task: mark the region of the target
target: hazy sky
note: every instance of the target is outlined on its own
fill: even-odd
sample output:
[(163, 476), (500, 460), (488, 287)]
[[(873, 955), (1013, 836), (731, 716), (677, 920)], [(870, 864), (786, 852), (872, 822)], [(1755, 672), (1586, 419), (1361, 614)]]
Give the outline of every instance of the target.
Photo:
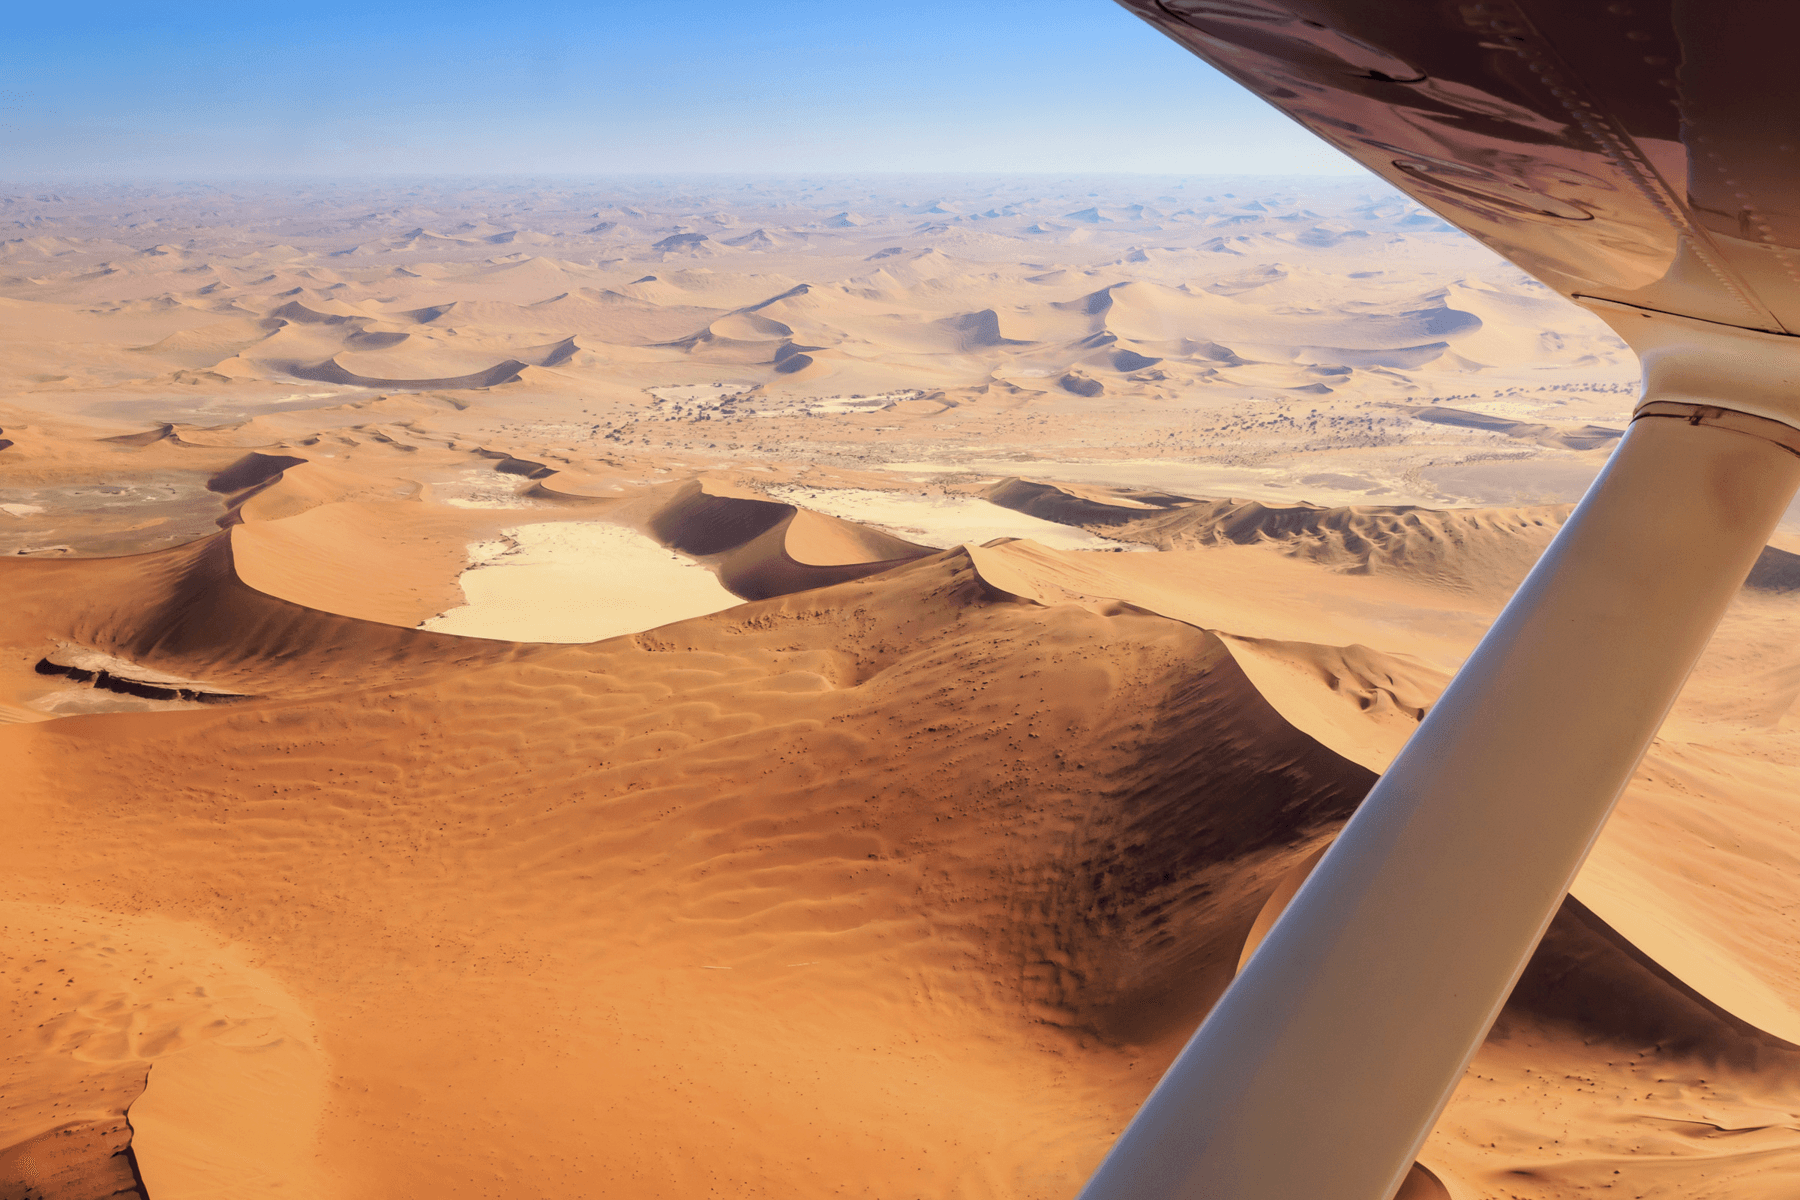
[(973, 171), (977, 172), (1356, 173), (1357, 168), (1108, 0), (737, 0), (596, 0), (590, 3), (359, 3), (165, 0), (164, 4), (19, 4), (0, 38), (0, 178), (154, 179), (305, 174)]

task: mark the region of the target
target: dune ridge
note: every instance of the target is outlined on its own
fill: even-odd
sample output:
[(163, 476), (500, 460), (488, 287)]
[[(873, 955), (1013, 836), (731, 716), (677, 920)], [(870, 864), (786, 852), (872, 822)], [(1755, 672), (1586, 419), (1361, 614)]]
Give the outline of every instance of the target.
[(358, 374), (344, 367), (334, 357), (314, 365), (291, 364), (286, 372), (296, 378), (375, 389), (391, 389), (402, 388), (419, 390), (436, 389), (452, 390), (490, 387), (514, 381), (529, 364), (515, 359), (508, 359), (483, 370), (461, 375), (430, 378), (379, 378)]
[(646, 528), (663, 543), (713, 563), (724, 585), (744, 598), (755, 600), (861, 578), (937, 552), (934, 548), (918, 545), (864, 526), (746, 494), (723, 494), (718, 486), (698, 481), (680, 486), (643, 519)]
[[(1117, 604), (1191, 623), (1217, 637), (1262, 697), (1294, 727), (1351, 761), (1378, 773), (1397, 754), (1449, 679), (1449, 673), (1412, 657), (1373, 650), (1364, 645), (1332, 646), (1227, 632), (1207, 618), (1264, 620), (1255, 610), (1218, 605), (1212, 615), (1190, 598), (1146, 582), (1128, 560), (1064, 565), (1073, 556), (1021, 541), (972, 550), (981, 575), (994, 588), (1041, 604), (1070, 600), (1105, 611)], [(1705, 931), (1636, 873), (1648, 865), (1640, 859), (1622, 863), (1612, 852), (1631, 838), (1635, 824), (1627, 817), (1576, 883), (1570, 900), (1592, 919), (1585, 922), (1644, 962), (1686, 997), (1764, 1046), (1800, 1047), (1800, 1013), (1790, 992), (1778, 994), (1769, 965), (1755, 966), (1732, 943), (1728, 925)], [(1666, 750), (1653, 750), (1643, 775), (1667, 772)]]
[(1141, 541), (1166, 550), (1225, 544), (1275, 546), (1284, 553), (1352, 573), (1392, 572), (1460, 588), (1504, 588), (1509, 592), (1541, 554), (1573, 506), (1564, 505), (1481, 510), (1435, 510), (1409, 506), (1329, 507), (1305, 504), (1278, 507), (1255, 501), (1187, 499), (1160, 493), (1148, 501), (1131, 496), (1131, 507), (1076, 495), (1059, 486), (1008, 479), (996, 484), (986, 495), (996, 503), (1040, 516), (1105, 531), (1109, 537)]
[[(1446, 510), (1403, 506), (1332, 507), (1308, 504), (1280, 506), (1241, 500), (1198, 500), (1150, 490), (1119, 492), (1010, 478), (992, 485), (984, 494), (996, 504), (1125, 540), (1141, 541), (1165, 550), (1227, 544), (1271, 546), (1283, 553), (1354, 574), (1388, 573), (1492, 595), (1509, 595), (1533, 565), (1574, 506), (1568, 505)], [(1757, 591), (1787, 593), (1800, 590), (1800, 554), (1767, 545), (1754, 565), (1745, 586)]]

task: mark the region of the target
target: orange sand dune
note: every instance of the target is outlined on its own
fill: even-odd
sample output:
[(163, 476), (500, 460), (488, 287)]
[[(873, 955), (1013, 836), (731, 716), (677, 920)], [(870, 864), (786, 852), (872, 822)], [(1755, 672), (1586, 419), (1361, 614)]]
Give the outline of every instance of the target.
[(1535, 441), (1545, 445), (1584, 450), (1608, 447), (1623, 434), (1621, 429), (1592, 425), (1575, 428), (1564, 428), (1538, 423), (1514, 420), (1442, 406), (1416, 407), (1411, 410), (1416, 419), (1434, 423), (1479, 429), (1503, 434), (1507, 437)]
[(1060, 488), (1009, 479), (987, 493), (994, 502), (1045, 517), (1095, 528), (1110, 537), (1141, 541), (1166, 549), (1223, 544), (1274, 543), (1289, 554), (1359, 573), (1397, 573), (1448, 586), (1498, 588), (1508, 595), (1546, 546), (1571, 508), (1567, 505), (1512, 509), (1439, 511), (1413, 507), (1332, 508), (1314, 505), (1275, 508), (1255, 501), (1189, 500), (1163, 495), (1143, 502), (1150, 510), (1076, 496)]
[(720, 494), (718, 487), (697, 483), (684, 486), (646, 518), (646, 528), (663, 543), (714, 562), (724, 585), (745, 598), (759, 599), (862, 577), (935, 552), (931, 549), (854, 523), (745, 495)]
[[(1719, 729), (1709, 718), (1703, 677), (1647, 759), (1638, 783), (1609, 826), (1589, 866), (1577, 881), (1573, 895), (1613, 931), (1612, 936), (1726, 1020), (1791, 1045), (1800, 1045), (1800, 995), (1786, 947), (1800, 932), (1785, 912), (1756, 911), (1780, 887), (1769, 874), (1800, 851), (1800, 841), (1770, 826), (1788, 802), (1782, 772), (1754, 760), (1726, 764), (1690, 739), (1744, 736)], [(1293, 725), (1350, 760), (1379, 772), (1400, 748), (1448, 678), (1423, 661), (1358, 645), (1331, 647), (1273, 637), (1232, 635), (1214, 621), (1254, 630), (1278, 627), (1293, 616), (1246, 602), (1218, 604), (1176, 586), (1182, 567), (1154, 560), (1146, 570), (1133, 555), (1100, 560), (1017, 542), (972, 552), (984, 579), (1045, 601), (1053, 588), (1091, 604), (1105, 596), (1214, 630), (1263, 697)], [(1786, 603), (1746, 596), (1713, 650), (1715, 660), (1769, 636), (1768, 619), (1786, 612)], [(1749, 876), (1764, 880), (1752, 894), (1702, 893), (1693, 880)], [(1728, 850), (1716, 845), (1712, 822), (1725, 810), (1732, 826), (1745, 831)], [(1200, 555), (1191, 565), (1223, 584), (1212, 555)], [(1390, 608), (1361, 616), (1377, 623), (1404, 609), (1390, 603), (1404, 596), (1389, 589)], [(1669, 794), (1671, 776), (1678, 793), (1707, 797), (1699, 811)], [(1415, 608), (1410, 618), (1418, 626), (1431, 619)]]
[(287, 367), (287, 373), (297, 378), (369, 388), (456, 389), (489, 387), (513, 380), (527, 364), (516, 359), (508, 359), (483, 370), (456, 376), (408, 379), (371, 377), (359, 374), (340, 365), (335, 357), (316, 364), (292, 364)]
[[(909, 542), (876, 529), (764, 498), (754, 493), (714, 480), (693, 480), (634, 498), (594, 500), (590, 506), (610, 519), (642, 528), (659, 541), (711, 565), (726, 588), (747, 599), (759, 599), (860, 578), (936, 552), (933, 548)], [(536, 486), (539, 494), (567, 500), (586, 500), (578, 485), (550, 476)]]
[[(1285, 727), (1214, 640), (1156, 617), (1023, 605), (978, 583), (966, 556), (949, 552), (879, 576), (584, 649), (515, 649), (314, 614), (232, 585), (219, 541), (148, 560), (7, 564), (26, 630), (81, 639), (266, 697), (214, 712), (72, 718), (1, 734), (34, 765), (20, 837), (4, 854), (17, 881), (71, 878), (90, 852), (116, 865), (81, 894), (88, 904), (140, 903), (223, 930), (289, 983), (338, 1079), (312, 1150), (338, 1190), (486, 1189), (504, 1173), (516, 1188), (584, 1191), (626, 1177), (638, 1195), (686, 1195), (703, 1180), (746, 1194), (830, 1192), (857, 1180), (940, 1191), (975, 1176), (1009, 1190), (1071, 1187), (1234, 961), (1262, 879), (1292, 860), (1288, 839), (1341, 818), (1371, 777)], [(146, 612), (59, 612), (76, 573), (162, 585), (171, 597)], [(584, 763), (579, 774), (523, 779), (508, 765), (522, 752)], [(267, 829), (257, 845), (220, 843), (206, 831), (228, 812)], [(257, 914), (285, 907), (302, 874), (310, 901), (275, 939)], [(1236, 795), (1230, 822), (1190, 828), (1201, 796)], [(373, 1133), (394, 1117), (413, 1126), (403, 1153)], [(124, 798), (77, 811), (56, 799), (75, 792)], [(98, 975), (89, 1004), (106, 1004), (124, 980)], [(1179, 731), (1218, 728), (1223, 756)], [(154, 828), (162, 853), (120, 856)], [(1095, 1033), (1145, 1044), (1142, 1055), (1091, 1041)], [(146, 736), (167, 747), (147, 762), (129, 749)], [(609, 998), (597, 1009), (567, 1002), (598, 987)], [(1022, 675), (1033, 707), (1011, 718)], [(781, 651), (804, 628), (817, 650)], [(944, 695), (947, 662), (966, 683)]]
[(255, 520), (234, 527), (229, 534), (231, 555), (238, 579), (259, 592), (325, 612), (411, 628), (461, 601), (456, 579), (466, 563), (468, 543), (493, 535), (505, 520), (492, 512), (460, 510), (376, 501), (335, 501), (280, 520)]
[[(554, 1195), (1067, 1199), (1231, 975), (1271, 898), (1335, 831), (1412, 730), (1599, 466), (1631, 403), (1632, 357), (1599, 324), (1365, 181), (1286, 190), (1031, 181), (904, 197), (886, 183), (732, 190), (621, 185), (612, 197), (543, 186), (178, 196), (71, 189), (10, 199), (23, 236), (0, 244), (0, 743), (0, 964), (12, 986), (0, 1039), (0, 1197)], [(1452, 1200), (1637, 1195), (1785, 1200), (1800, 1190), (1800, 903), (1792, 812), (1800, 703), (1800, 557), (1771, 548), (1731, 612), (1420, 1159)], [(507, 548), (591, 554), (577, 584), (520, 593), (518, 633), (552, 637), (550, 610), (634, 589), (629, 632), (594, 643), (542, 644), (427, 631), (504, 576)], [(937, 550), (803, 506), (844, 491), (892, 493), (868, 511), (950, 513), (980, 497), (1153, 552), (1062, 551), (1022, 539)], [(659, 569), (720, 579), (746, 601), (678, 622)]]
[[(1377, 506), (1338, 508), (1307, 504), (1277, 508), (1253, 501), (1195, 500), (1149, 489), (1120, 492), (1068, 484), (1046, 484), (1006, 478), (984, 493), (994, 503), (1124, 540), (1137, 540), (1165, 549), (1228, 544), (1274, 546), (1287, 554), (1356, 574), (1391, 574), (1502, 599), (1511, 593), (1560, 527), (1573, 506), (1449, 510)], [(1761, 592), (1800, 591), (1800, 555), (1769, 545), (1755, 563), (1746, 585)]]
[[(335, 502), (175, 551), (129, 559), (0, 564), (18, 606), (6, 689), (28, 689), (31, 647), (63, 638), (257, 697), (208, 711), (68, 718), (0, 730), (25, 775), (19, 835), (3, 856), (19, 902), (120, 912), (139, 906), (216, 931), (280, 988), (239, 1020), (305, 1023), (310, 1040), (271, 1075), (244, 1071), (248, 1043), (140, 1043), (129, 1062), (152, 1064), (136, 1153), (147, 1181), (162, 1169), (180, 1192), (244, 1173), (213, 1113), (224, 1094), (282, 1111), (258, 1158), (270, 1186), (316, 1180), (320, 1194), (508, 1188), (581, 1192), (629, 1178), (633, 1195), (829, 1193), (847, 1186), (947, 1195), (973, 1177), (1008, 1195), (1068, 1194), (1231, 972), (1263, 897), (1347, 815), (1374, 775), (1329, 744), (1416, 718), (1433, 680), (1380, 654), (1267, 639), (1309, 603), (1303, 596), (1229, 637), (1094, 594), (1142, 556), (1051, 552), (1024, 542), (933, 554), (878, 574), (587, 647), (523, 647), (412, 631), (315, 611), (244, 586), (232, 551), (237, 538), (322, 522), (378, 529), (384, 507)], [(1570, 910), (1503, 1024), (1501, 1048), (1528, 1039), (1652, 1037), (1765, 1081), (1793, 1056), (1585, 910)], [(676, 534), (755, 541), (791, 518), (689, 485), (657, 510)], [(97, 1147), (133, 1085), (117, 1072), (60, 1084), (40, 1072), (47, 1044), (17, 1060), (13, 1087), (45, 1098), (79, 1086), (121, 1097), (77, 1123)], [(1453, 1131), (1486, 1129), (1486, 1090), (1472, 1087), (1425, 1159), (1452, 1184), (1479, 1175), (1484, 1154)], [(83, 1010), (140, 1011), (129, 980), (86, 951), (77, 978)], [(1252, 546), (1186, 555), (1243, 574), (1261, 565), (1360, 583)], [(174, 933), (124, 939), (193, 970)], [(580, 764), (580, 771), (521, 775), (520, 756)], [(1258, 605), (1224, 590), (1215, 614), (1250, 616)], [(50, 1111), (19, 1124), (20, 1141), (49, 1129)], [(302, 555), (267, 546), (270, 568)]]
[(320, 505), (352, 500), (387, 500), (420, 498), (427, 486), (401, 477), (388, 477), (333, 467), (321, 462), (284, 456), (264, 459), (269, 464), (281, 463), (279, 470), (247, 488), (236, 488), (216, 475), (208, 484), (210, 489), (227, 493), (228, 510), (219, 523), (268, 522), (295, 516)]

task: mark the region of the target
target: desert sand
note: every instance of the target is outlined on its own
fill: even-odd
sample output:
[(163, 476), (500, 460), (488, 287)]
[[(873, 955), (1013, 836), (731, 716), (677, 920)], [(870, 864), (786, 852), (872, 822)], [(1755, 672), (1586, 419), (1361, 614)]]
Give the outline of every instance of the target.
[[(0, 1197), (806, 1196), (1068, 1198), (1234, 973), (1259, 924), (1392, 759), (1601, 465), (1631, 407), (1635, 363), (1600, 324), (1375, 184), (1288, 180), (946, 180), (78, 190), (6, 195), (0, 223), (0, 734), (7, 836), (1, 840)], [(1790, 1197), (1800, 1185), (1800, 740), (1800, 527), (1784, 526), (1737, 601), (1420, 1160), (1452, 1197)]]

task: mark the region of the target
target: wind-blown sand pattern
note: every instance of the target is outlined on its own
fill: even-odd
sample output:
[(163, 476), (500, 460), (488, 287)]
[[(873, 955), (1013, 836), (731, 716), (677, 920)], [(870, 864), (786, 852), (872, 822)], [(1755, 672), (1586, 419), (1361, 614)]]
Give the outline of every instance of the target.
[[(0, 319), (0, 748), (9, 772), (1, 846), (0, 1196), (474, 1195), (1069, 1197), (1233, 974), (1260, 911), (1354, 810), (1568, 513), (1630, 408), (1630, 356), (1596, 324), (1392, 195), (1340, 184), (964, 182), (901, 198), (870, 187), (336, 192), (194, 198), (85, 192), (11, 200)], [(1800, 837), (1791, 821), (1800, 684), (1800, 562), (1786, 530), (1760, 561), (1421, 1158), (1454, 1197), (1791, 1196), (1800, 1180)]]

